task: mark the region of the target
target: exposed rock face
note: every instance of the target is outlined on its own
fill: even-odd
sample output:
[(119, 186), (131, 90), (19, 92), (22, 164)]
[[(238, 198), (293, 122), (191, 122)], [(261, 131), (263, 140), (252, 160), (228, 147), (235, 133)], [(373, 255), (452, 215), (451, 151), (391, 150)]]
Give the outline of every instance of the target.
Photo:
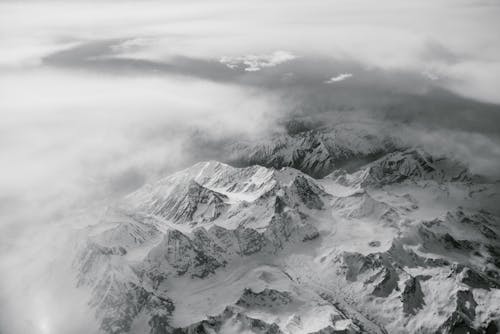
[(214, 257), (218, 254), (222, 255), (223, 251), (217, 244), (213, 243), (204, 244), (201, 248), (199, 243), (195, 242), (179, 231), (172, 230), (167, 232), (163, 240), (159, 245), (152, 249), (148, 255), (148, 261), (154, 265), (159, 265), (164, 261), (170, 265), (177, 273), (179, 276), (189, 272), (192, 277), (197, 277), (202, 278), (215, 271), (219, 267), (224, 265), (224, 261), (217, 260), (221, 257)]
[(208, 189), (202, 186), (192, 179), (186, 184), (175, 185), (165, 197), (158, 193), (152, 195), (143, 202), (143, 210), (166, 219), (181, 223), (190, 222), (210, 222), (219, 217), (227, 208), (226, 202), (227, 196)]
[(420, 284), (420, 280), (425, 279), (420, 276), (412, 277), (405, 282), (405, 286), (401, 298), (403, 305), (403, 310), (405, 314), (409, 315), (413, 315), (417, 313), (425, 304), (424, 295)]
[(293, 181), (291, 188), (291, 192), (297, 195), (299, 199), (307, 208), (312, 209), (321, 209), (325, 206), (321, 195), (325, 194), (318, 186), (311, 182), (309, 182), (307, 178), (303, 176), (297, 176)]
[(333, 202), (333, 208), (340, 214), (350, 218), (359, 218), (369, 216), (373, 216), (377, 219), (394, 217), (394, 219), (397, 219), (397, 212), (390, 206), (383, 202), (376, 200), (366, 192), (362, 191), (363, 192), (357, 192), (349, 196), (336, 198)]
[(372, 294), (378, 297), (386, 297), (390, 295), (394, 290), (398, 289), (398, 285), (399, 277), (396, 271), (393, 268), (387, 267), (375, 275), (378, 277), (373, 277), (375, 285)]
[(178, 328), (172, 331), (173, 334), (192, 334), (234, 332), (245, 332), (259, 334), (283, 334), (278, 325), (274, 324), (270, 324), (258, 319), (253, 318), (241, 313), (236, 309), (228, 306), (221, 315), (210, 317), (208, 319), (192, 325), (186, 328)]
[(315, 177), (323, 177), (330, 173), (337, 168), (346, 166), (352, 168), (359, 166), (376, 157), (402, 146), (396, 139), (383, 136), (373, 129), (367, 128), (353, 130), (349, 124), (342, 124), (330, 128), (312, 129), (304, 131), (293, 131), (289, 134), (278, 136), (262, 143), (239, 144), (231, 149), (229, 163), (246, 166), (255, 164), (273, 168), (292, 167)]
[(369, 182), (379, 185), (382, 184), (389, 184), (403, 181), (408, 179), (423, 178), (430, 176), (438, 178), (444, 176), (438, 168), (434, 165), (434, 161), (431, 156), (423, 154), (423, 153), (417, 150), (410, 150), (408, 151), (394, 153), (381, 159), (370, 166), (369, 174), (370, 178), (365, 181), (365, 185)]
[(150, 324), (153, 329), (167, 323), (166, 321), (175, 307), (169, 299), (165, 299), (148, 292), (143, 288), (133, 284), (128, 285), (112, 287), (117, 291), (108, 292), (105, 296), (100, 305), (94, 305), (98, 307), (99, 317), (102, 317), (101, 329), (110, 333), (122, 333), (129, 332), (135, 317), (142, 312), (146, 312), (151, 315)]
[(336, 329), (330, 326), (329, 326), (317, 331), (309, 333), (312, 334), (346, 334), (357, 333), (351, 329)]
[(267, 308), (271, 309), (274, 307), (278, 307), (286, 305), (292, 303), (292, 298), (289, 292), (283, 292), (267, 288), (262, 291), (257, 293), (252, 291), (251, 289), (245, 289), (243, 294), (236, 303), (236, 305), (248, 308)]
[(402, 183), (414, 183), (422, 180), (441, 182), (470, 182), (474, 179), (480, 179), (479, 177), (471, 174), (463, 164), (444, 158), (437, 159), (426, 153), (420, 150), (414, 149), (408, 149), (401, 151), (395, 151), (384, 156), (370, 163), (353, 174), (349, 174), (345, 171), (341, 170), (337, 170), (330, 175), (330, 177), (345, 185), (365, 187), (382, 187), (388, 185)]
[[(258, 166), (236, 168), (217, 162), (200, 163), (142, 188), (126, 197), (119, 209), (113, 210), (99, 223), (81, 232), (87, 236), (75, 261), (78, 285), (90, 288), (92, 295), (89, 304), (94, 310), (104, 333), (274, 333), (297, 334), (324, 333), (484, 333), (498, 328), (500, 309), (500, 219), (491, 198), (498, 190), (496, 185), (484, 183), (455, 162), (435, 158), (419, 150), (395, 151), (386, 147), (386, 138), (357, 138), (350, 151), (341, 150), (347, 143), (333, 140), (339, 133), (308, 129), (292, 135), (282, 144), (257, 150), (248, 158), (264, 161), (263, 165), (298, 166), (302, 171), (287, 167), (279, 170)], [(337, 170), (321, 179), (315, 179), (301, 171), (317, 176), (331, 170), (341, 157), (375, 154), (379, 148), (387, 154), (351, 172)], [(373, 139), (376, 148), (362, 146)]]
[(473, 323), (475, 319), (475, 309), (477, 305), (470, 291), (458, 291), (456, 295), (456, 309), (439, 329), (438, 331), (442, 333), (470, 333), (474, 334), (483, 332), (479, 329), (475, 329)]

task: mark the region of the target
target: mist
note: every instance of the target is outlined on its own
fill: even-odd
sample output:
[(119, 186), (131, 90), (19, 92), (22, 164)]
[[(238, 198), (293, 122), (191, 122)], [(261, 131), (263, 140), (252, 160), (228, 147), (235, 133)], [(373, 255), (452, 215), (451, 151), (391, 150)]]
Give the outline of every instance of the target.
[(498, 179), (500, 132), (500, 45), (494, 32), (500, 30), (500, 5), (495, 1), (421, 1), (414, 3), (395, 1), (329, 1), (314, 3), (303, 1), (252, 2), (228, 1), (200, 2), (118, 1), (42, 1), (0, 2), (0, 237), (0, 333), (87, 333), (95, 331), (92, 314), (86, 314), (86, 293), (75, 290), (69, 257), (58, 257), (72, 247), (77, 228), (98, 222), (101, 210), (148, 182), (202, 160), (224, 159), (224, 145), (241, 140), (263, 139), (285, 131), (282, 122), (295, 117), (312, 117), (328, 125), (343, 117), (376, 121), (382, 131), (394, 130), (411, 143), (465, 162), (474, 172)]

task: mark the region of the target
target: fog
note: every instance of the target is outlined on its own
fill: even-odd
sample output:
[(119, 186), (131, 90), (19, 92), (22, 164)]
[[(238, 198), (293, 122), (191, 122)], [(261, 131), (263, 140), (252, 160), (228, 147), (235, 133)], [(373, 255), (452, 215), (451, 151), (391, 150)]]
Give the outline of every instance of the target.
[(68, 260), (58, 257), (72, 240), (68, 231), (90, 222), (77, 217), (92, 215), (147, 182), (203, 159), (223, 159), (221, 144), (266, 137), (280, 131), (283, 119), (329, 114), (328, 120), (349, 112), (351, 118), (373, 119), (394, 126), (407, 141), (463, 161), (475, 172), (498, 178), (500, 131), (500, 44), (495, 32), (500, 30), (498, 1), (450, 0), (408, 2), (396, 0), (373, 1), (212, 1), (37, 1), (0, 1), (0, 261), (0, 333), (86, 333), (93, 330), (92, 315), (85, 315), (85, 295), (74, 288)]

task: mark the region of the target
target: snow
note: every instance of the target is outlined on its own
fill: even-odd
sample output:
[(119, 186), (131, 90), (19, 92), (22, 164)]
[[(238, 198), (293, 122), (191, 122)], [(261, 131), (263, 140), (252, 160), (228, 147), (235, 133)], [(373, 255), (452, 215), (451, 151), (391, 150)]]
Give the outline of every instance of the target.
[[(498, 247), (498, 240), (491, 240), (491, 231), (498, 232), (498, 216), (482, 212), (482, 203), (493, 209), (497, 186), (451, 180), (446, 169), (426, 170), (425, 165), (448, 166), (444, 161), (433, 161), (421, 151), (406, 151), (388, 155), (351, 173), (338, 170), (321, 179), (314, 179), (295, 169), (287, 167), (278, 170), (259, 166), (237, 168), (214, 161), (202, 162), (144, 187), (126, 197), (122, 211), (110, 211), (102, 222), (88, 229), (89, 238), (105, 246), (122, 246), (128, 251), (125, 255), (112, 255), (111, 260), (102, 262), (117, 266), (117, 279), (137, 281), (133, 269), (154, 270), (169, 275), (155, 290), (168, 298), (176, 305), (171, 320), (172, 327), (184, 327), (222, 313), (227, 306), (234, 306), (237, 311), (249, 317), (278, 325), (286, 334), (305, 334), (331, 326), (338, 330), (355, 328), (359, 325), (371, 332), (435, 332), (457, 308), (457, 292), (470, 288), (477, 303), (475, 325), (480, 326), (500, 315), (499, 290), (492, 287), (490, 291), (468, 287), (452, 269), (457, 263), (483, 272), (487, 268), (495, 270), (488, 246)], [(279, 249), (263, 249), (251, 255), (239, 255), (227, 249), (212, 251), (209, 244), (197, 248), (223, 264), (202, 279), (175, 272), (173, 265), (164, 259), (169, 250), (159, 246), (165, 235), (174, 231), (182, 233), (182, 241), (189, 245), (200, 228), (209, 231), (215, 225), (231, 230), (244, 227), (262, 234), (283, 246)], [(186, 201), (179, 193), (193, 182), (207, 191), (222, 195), (225, 210), (209, 221), (190, 220), (181, 222), (165, 218), (153, 209), (168, 200)], [(403, 313), (401, 295), (407, 281), (416, 276), (427, 278), (419, 280), (425, 303), (413, 316)], [(270, 289), (291, 296), (291, 301), (285, 305), (269, 302), (247, 306), (235, 305), (244, 293), (246, 288), (257, 294)], [(319, 231), (313, 240), (299, 240), (290, 236), (276, 235), (280, 231), (267, 234), (272, 220), (286, 213), (292, 218), (279, 227), (287, 231), (307, 223), (307, 230)], [(351, 146), (359, 150), (371, 151), (374, 147), (355, 137)], [(302, 196), (317, 196), (322, 201), (322, 207), (307, 206)], [(400, 161), (402, 167), (381, 168), (375, 173), (372, 169), (383, 165), (388, 161)], [(228, 321), (223, 323), (221, 332), (235, 331), (240, 325)], [(195, 203), (201, 212), (212, 212), (211, 203)], [(143, 326), (148, 318), (142, 313), (136, 319), (137, 326)], [(278, 199), (288, 205), (281, 211), (276, 208)], [(342, 146), (348, 136), (331, 145)], [(348, 131), (351, 125), (345, 124), (336, 128)], [(399, 173), (409, 177), (397, 182)], [(488, 227), (489, 238), (480, 227)], [(308, 190), (296, 189), (297, 183)], [(465, 301), (465, 308), (471, 307), (471, 302)], [(176, 257), (181, 245), (176, 244)], [(330, 140), (337, 135), (329, 133)], [(454, 249), (453, 240), (459, 244)]]
[[(286, 275), (277, 267), (262, 264), (256, 259), (234, 264), (230, 266), (222, 269), (214, 275), (206, 279), (202, 279), (195, 280), (185, 277), (171, 282), (166, 288), (176, 307), (173, 317), (173, 322), (174, 326), (186, 326), (194, 322), (206, 319), (207, 315), (215, 315), (221, 313), (226, 306), (235, 303), (241, 295), (245, 288), (250, 288), (260, 291), (267, 287), (282, 290), (289, 290), (291, 283)], [(272, 278), (267, 280), (260, 279), (264, 274)]]

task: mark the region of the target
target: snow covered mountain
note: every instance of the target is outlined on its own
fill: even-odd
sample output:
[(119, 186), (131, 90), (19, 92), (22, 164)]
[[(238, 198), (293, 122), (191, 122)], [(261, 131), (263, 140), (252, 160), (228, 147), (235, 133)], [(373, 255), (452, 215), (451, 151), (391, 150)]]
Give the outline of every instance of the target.
[[(78, 272), (78, 284), (92, 289), (90, 303), (104, 333), (269, 333), (306, 334), (323, 333), (496, 333), (500, 324), (500, 186), (472, 175), (465, 166), (445, 158), (437, 158), (417, 149), (400, 149), (389, 139), (367, 135), (341, 141), (335, 132), (310, 133), (306, 131), (296, 137), (240, 153), (240, 157), (249, 154), (244, 167), (238, 168), (214, 161), (202, 162), (141, 188), (127, 196), (99, 222), (85, 229), (86, 240), (81, 245), (74, 264)], [(352, 164), (348, 171), (336, 168), (340, 157), (373, 158), (357, 169)], [(256, 162), (280, 168), (258, 166)]]
[(286, 166), (298, 169), (314, 177), (323, 177), (338, 168), (355, 169), (370, 161), (380, 157), (388, 152), (403, 148), (403, 144), (397, 138), (385, 135), (374, 125), (348, 122), (322, 127), (305, 125), (295, 122), (287, 122), (288, 133), (276, 136), (259, 142), (237, 143), (228, 150), (229, 157), (227, 161), (231, 164), (239, 166), (260, 165), (268, 167), (280, 168)]

